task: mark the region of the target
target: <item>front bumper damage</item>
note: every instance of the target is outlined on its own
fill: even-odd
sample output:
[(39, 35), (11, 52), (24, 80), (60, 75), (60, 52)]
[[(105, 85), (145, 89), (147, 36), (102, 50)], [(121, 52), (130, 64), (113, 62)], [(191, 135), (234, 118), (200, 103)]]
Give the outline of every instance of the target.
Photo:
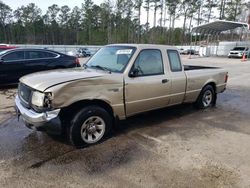
[(61, 125), (61, 121), (59, 117), (60, 109), (44, 112), (39, 113), (34, 111), (35, 110), (29, 109), (27, 108), (22, 105), (20, 100), (18, 96), (17, 95), (15, 99), (16, 111), (19, 118), (19, 115), (24, 122), (27, 127), (31, 129), (41, 131), (45, 131), (52, 134), (61, 134), (62, 129)]

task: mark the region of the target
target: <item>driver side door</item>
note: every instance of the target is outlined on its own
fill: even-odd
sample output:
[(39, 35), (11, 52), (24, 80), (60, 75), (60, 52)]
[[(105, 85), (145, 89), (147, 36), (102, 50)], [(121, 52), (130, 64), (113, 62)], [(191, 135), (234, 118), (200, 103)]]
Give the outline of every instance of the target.
[[(140, 52), (135, 61), (131, 69), (130, 74), (125, 80), (125, 95), (126, 115), (129, 116), (142, 112), (164, 107), (168, 105), (170, 101), (171, 79), (165, 72), (164, 67), (162, 55), (161, 51), (157, 49), (145, 49)], [(131, 72), (137, 72), (136, 75), (131, 76)]]

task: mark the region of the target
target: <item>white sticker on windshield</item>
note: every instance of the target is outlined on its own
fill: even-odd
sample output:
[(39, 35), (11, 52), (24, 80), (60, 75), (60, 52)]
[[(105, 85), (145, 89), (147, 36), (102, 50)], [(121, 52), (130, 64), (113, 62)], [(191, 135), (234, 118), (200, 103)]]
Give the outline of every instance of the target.
[(123, 50), (118, 50), (116, 53), (117, 55), (122, 54), (131, 54), (132, 53), (132, 49), (121, 49)]

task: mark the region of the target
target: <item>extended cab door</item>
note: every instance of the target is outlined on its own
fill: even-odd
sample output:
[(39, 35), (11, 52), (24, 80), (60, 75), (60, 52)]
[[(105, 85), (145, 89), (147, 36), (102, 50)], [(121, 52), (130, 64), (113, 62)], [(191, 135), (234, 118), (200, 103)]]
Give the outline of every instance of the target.
[(129, 116), (138, 113), (158, 108), (164, 107), (168, 105), (170, 101), (171, 85), (171, 80), (169, 75), (165, 72), (163, 60), (162, 51), (158, 49), (145, 49), (140, 51), (131, 69), (128, 77), (125, 77), (125, 95), (126, 115)]
[(171, 75), (172, 86), (171, 89), (170, 105), (181, 104), (184, 100), (186, 90), (187, 80), (185, 72), (180, 59), (179, 53), (177, 50), (171, 49), (167, 49), (167, 53), (168, 61), (170, 66), (170, 70), (169, 74)]

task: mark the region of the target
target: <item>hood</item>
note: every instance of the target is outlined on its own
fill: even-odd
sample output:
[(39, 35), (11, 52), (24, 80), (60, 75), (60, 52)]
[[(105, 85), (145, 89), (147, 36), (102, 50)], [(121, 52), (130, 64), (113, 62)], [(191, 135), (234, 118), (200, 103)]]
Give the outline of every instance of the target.
[(24, 83), (26, 85), (39, 91), (43, 91), (52, 86), (58, 85), (59, 84), (77, 80), (91, 78), (100, 77), (104, 75), (109, 74), (102, 71), (80, 68), (75, 68), (73, 69), (62, 69), (52, 70), (48, 71), (38, 72), (24, 76), (25, 77), (20, 78), (20, 82)]

